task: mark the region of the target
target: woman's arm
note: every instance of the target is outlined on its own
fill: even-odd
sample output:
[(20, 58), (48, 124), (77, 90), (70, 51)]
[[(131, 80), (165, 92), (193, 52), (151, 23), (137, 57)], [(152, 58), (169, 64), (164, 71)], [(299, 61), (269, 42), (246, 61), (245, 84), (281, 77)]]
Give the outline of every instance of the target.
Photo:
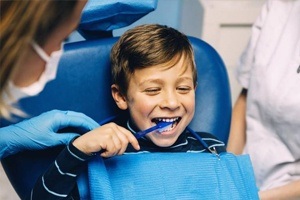
[(261, 200), (299, 200), (300, 198), (300, 180), (296, 181), (295, 181), (283, 186), (264, 191), (260, 191), (259, 195)]
[(229, 138), (227, 146), (227, 151), (236, 154), (241, 154), (244, 148), (246, 140), (246, 107), (247, 89), (243, 88), (234, 106), (232, 114), (231, 126)]
[(22, 151), (29, 150), (41, 150), (60, 145), (67, 144), (76, 136), (79, 136), (79, 134), (70, 132), (61, 134), (59, 131), (67, 127), (77, 128), (88, 131), (92, 130), (100, 125), (94, 121), (94, 120), (82, 113), (71, 111), (67, 111), (53, 110), (41, 114), (41, 115), (34, 117), (12, 125), (0, 128), (0, 160), (10, 155), (12, 155)]

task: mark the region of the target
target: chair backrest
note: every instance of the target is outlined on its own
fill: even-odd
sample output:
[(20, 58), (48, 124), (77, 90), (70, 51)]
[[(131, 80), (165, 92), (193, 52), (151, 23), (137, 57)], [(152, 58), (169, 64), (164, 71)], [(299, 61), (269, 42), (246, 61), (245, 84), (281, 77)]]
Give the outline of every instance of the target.
[[(111, 96), (110, 85), (111, 81), (109, 56), (112, 45), (116, 42), (117, 37), (71, 43), (65, 45), (65, 52), (59, 65), (57, 77), (54, 81), (48, 83), (44, 91), (38, 96), (21, 100), (20, 107), (31, 116), (39, 115), (40, 113), (54, 109), (67, 110), (82, 112), (99, 122), (110, 116), (115, 115), (119, 112)], [(229, 83), (226, 69), (222, 60), (216, 51), (209, 45), (203, 41), (193, 37), (189, 37), (195, 52), (196, 63), (198, 72), (198, 84), (196, 92), (196, 107), (195, 116), (190, 127), (196, 131), (210, 132), (226, 143), (228, 138), (231, 115), (231, 99)], [(27, 194), (33, 186), (36, 180), (48, 167), (63, 147), (62, 146), (40, 151), (30, 151), (22, 152), (6, 158), (2, 160), (2, 164), (9, 179), (17, 193), (22, 199)], [(0, 126), (5, 126), (11, 123), (3, 120), (2, 119)]]

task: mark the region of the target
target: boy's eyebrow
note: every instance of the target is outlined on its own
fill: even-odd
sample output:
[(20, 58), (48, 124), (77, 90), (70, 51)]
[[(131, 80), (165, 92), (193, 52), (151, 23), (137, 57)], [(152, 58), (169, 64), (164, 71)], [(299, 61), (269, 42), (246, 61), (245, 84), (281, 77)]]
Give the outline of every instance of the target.
[(177, 80), (180, 81), (185, 80), (189, 80), (193, 81), (193, 77), (184, 76), (186, 77), (181, 77)]
[(160, 79), (147, 79), (145, 80), (140, 83), (139, 82), (139, 86), (141, 86), (147, 83), (154, 83), (161, 84), (164, 82)]
[[(163, 80), (161, 79), (148, 79), (146, 80), (142, 81), (144, 82), (139, 83), (139, 86), (141, 86), (147, 83), (152, 83), (163, 84)], [(186, 80), (191, 81), (193, 82), (193, 78), (192, 77), (184, 76), (185, 77), (181, 77), (177, 79), (177, 82), (184, 81)]]

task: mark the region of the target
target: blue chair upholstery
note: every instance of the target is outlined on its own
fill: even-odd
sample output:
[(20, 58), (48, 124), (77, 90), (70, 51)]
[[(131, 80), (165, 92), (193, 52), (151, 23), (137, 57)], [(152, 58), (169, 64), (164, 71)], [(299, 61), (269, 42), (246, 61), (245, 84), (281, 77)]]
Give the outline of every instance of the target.
[[(111, 96), (110, 85), (111, 80), (109, 55), (112, 45), (116, 42), (117, 38), (113, 37), (94, 40), (71, 43), (65, 45), (65, 52), (60, 63), (56, 80), (48, 83), (44, 91), (38, 96), (21, 100), (20, 107), (31, 116), (39, 115), (40, 113), (54, 109), (67, 110), (72, 110), (84, 113), (99, 122), (110, 116), (115, 115), (119, 112)], [(226, 143), (228, 138), (231, 115), (231, 100), (230, 89), (226, 69), (222, 60), (216, 51), (209, 45), (203, 41), (193, 37), (189, 37), (195, 51), (195, 55), (198, 72), (198, 86), (196, 92), (196, 107), (195, 116), (190, 127), (196, 131), (200, 131), (212, 133)], [(10, 181), (20, 198), (24, 198), (33, 186), (36, 180), (47, 168), (63, 147), (61, 146), (41, 151), (30, 151), (22, 152), (4, 159), (2, 161), (3, 166)], [(3, 127), (11, 123), (3, 120), (0, 125)], [(19, 117), (17, 121), (23, 120)]]

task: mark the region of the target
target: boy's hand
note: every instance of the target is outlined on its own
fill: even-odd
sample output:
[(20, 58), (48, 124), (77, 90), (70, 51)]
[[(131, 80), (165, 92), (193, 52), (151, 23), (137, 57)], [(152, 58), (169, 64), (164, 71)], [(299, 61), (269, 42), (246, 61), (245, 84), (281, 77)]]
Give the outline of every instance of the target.
[(108, 123), (93, 130), (79, 137), (73, 141), (73, 145), (77, 148), (83, 152), (87, 154), (91, 154), (102, 150), (106, 150), (100, 155), (103, 157), (111, 157), (117, 155), (122, 155), (125, 151), (129, 143), (131, 143), (133, 147), (137, 150), (141, 149), (140, 148), (137, 140), (131, 132), (124, 128), (113, 123)]

